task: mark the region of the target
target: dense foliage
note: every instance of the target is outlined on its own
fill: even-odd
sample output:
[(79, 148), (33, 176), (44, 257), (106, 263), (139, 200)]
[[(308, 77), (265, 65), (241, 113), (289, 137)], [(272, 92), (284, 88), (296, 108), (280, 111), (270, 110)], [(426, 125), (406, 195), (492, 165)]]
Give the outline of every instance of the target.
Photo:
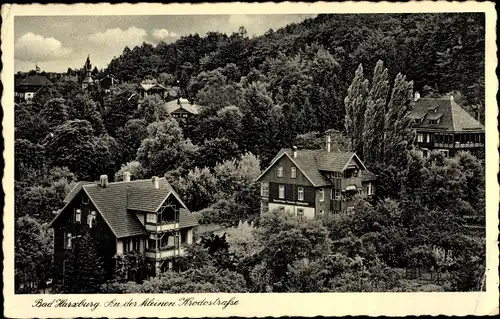
[[(96, 76), (112, 74), (123, 83), (106, 92), (95, 89), (83, 90), (78, 83), (64, 80), (41, 88), (31, 103), (22, 103), (15, 108), (15, 140), (16, 292), (36, 292), (50, 278), (53, 237), (47, 226), (75, 181), (94, 180), (104, 173), (112, 180), (121, 180), (126, 170), (136, 179), (165, 176), (203, 225), (228, 226), (225, 249), (210, 249), (204, 244), (191, 246), (179, 272), (170, 272), (161, 277), (142, 280), (150, 271), (141, 258), (117, 260), (117, 278), (101, 287), (101, 265), (87, 238), (79, 239), (84, 249), (67, 258), (88, 261), (85, 265), (70, 262), (60, 292), (153, 292), (249, 292), (479, 290), (484, 264), (484, 172), (481, 162), (466, 152), (448, 160), (436, 153), (426, 160), (412, 150), (414, 136), (407, 115), (415, 89), (428, 96), (455, 94), (468, 111), (479, 112), (484, 120), (484, 14), (445, 14), (321, 15), (250, 39), (243, 27), (230, 35), (213, 32), (183, 36), (175, 43), (129, 47)], [(254, 181), (282, 147), (323, 148), (325, 135), (331, 135), (333, 150), (355, 150), (378, 177), (377, 200), (369, 204), (361, 198), (353, 213), (328, 216), (323, 220), (301, 221), (274, 212), (259, 218), (259, 185)], [(165, 109), (162, 100), (152, 96), (140, 101), (136, 85), (144, 79), (168, 85), (180, 84), (182, 95), (200, 105), (200, 115), (188, 123), (173, 119)], [(413, 270), (425, 273), (446, 274), (450, 277), (426, 286), (407, 276)], [(78, 291), (71, 285), (81, 285)]]

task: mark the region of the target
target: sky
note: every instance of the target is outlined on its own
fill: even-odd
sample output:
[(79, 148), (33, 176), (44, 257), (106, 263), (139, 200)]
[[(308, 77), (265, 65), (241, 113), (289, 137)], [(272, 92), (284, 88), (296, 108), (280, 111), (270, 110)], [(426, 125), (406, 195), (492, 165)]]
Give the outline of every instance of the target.
[(121, 54), (125, 46), (132, 48), (145, 42), (155, 45), (161, 41), (169, 43), (177, 40), (181, 36), (197, 33), (203, 36), (210, 31), (217, 31), (229, 34), (237, 31), (240, 26), (244, 26), (250, 36), (263, 34), (271, 28), (275, 30), (288, 24), (302, 21), (315, 15), (293, 14), (284, 14), (280, 15), (208, 15), (106, 16), (16, 16), (14, 21), (15, 51), (15, 72), (34, 70), (37, 63), (43, 72), (63, 72), (70, 68), (82, 68), (89, 53), (93, 66), (104, 69), (112, 58)]

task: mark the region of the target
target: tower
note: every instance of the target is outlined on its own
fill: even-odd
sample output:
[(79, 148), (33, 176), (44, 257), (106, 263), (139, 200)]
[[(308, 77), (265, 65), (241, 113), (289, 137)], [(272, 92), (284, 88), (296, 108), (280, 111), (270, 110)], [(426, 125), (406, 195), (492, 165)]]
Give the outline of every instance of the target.
[(92, 65), (90, 61), (90, 55), (88, 55), (87, 59), (84, 65), (85, 78), (84, 79), (82, 83), (82, 88), (85, 89), (92, 85), (93, 85), (94, 81), (91, 74), (92, 70)]

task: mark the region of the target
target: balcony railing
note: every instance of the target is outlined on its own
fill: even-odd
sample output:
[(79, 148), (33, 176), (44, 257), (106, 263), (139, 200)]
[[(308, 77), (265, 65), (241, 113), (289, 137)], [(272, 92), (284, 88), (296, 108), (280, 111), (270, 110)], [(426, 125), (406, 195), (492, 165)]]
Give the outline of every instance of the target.
[(362, 182), (361, 177), (350, 177), (348, 178), (343, 178), (341, 181), (341, 189), (344, 190), (345, 190), (347, 186), (351, 185), (355, 185), (358, 188), (362, 186)]
[(174, 246), (170, 246), (163, 249), (161, 248), (157, 251), (149, 249), (148, 248), (145, 252), (145, 257), (155, 259), (163, 259), (170, 258), (176, 255), (181, 255), (185, 254), (185, 250), (182, 246), (181, 248), (177, 250)]
[(150, 232), (161, 232), (173, 230), (179, 228), (179, 223), (175, 223), (172, 221), (173, 222), (168, 222), (160, 224), (150, 224), (146, 223), (145, 226), (146, 226), (146, 230)]

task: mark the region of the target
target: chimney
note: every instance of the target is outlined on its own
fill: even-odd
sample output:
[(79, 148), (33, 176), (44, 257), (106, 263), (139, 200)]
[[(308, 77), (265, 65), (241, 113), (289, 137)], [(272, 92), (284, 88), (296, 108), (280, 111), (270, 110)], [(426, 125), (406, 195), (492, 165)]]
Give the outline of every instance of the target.
[(331, 139), (330, 135), (327, 135), (326, 140), (326, 150), (329, 154), (331, 151)]
[(153, 176), (152, 179), (153, 186), (155, 189), (159, 189), (159, 178), (157, 176)]
[(293, 158), (296, 158), (297, 156), (297, 147), (295, 146), (292, 147)]
[(128, 182), (130, 182), (131, 178), (131, 173), (127, 171), (123, 173), (123, 181)]
[(108, 185), (108, 176), (106, 175), (101, 175), (100, 178), (100, 186), (104, 188), (106, 188)]
[(453, 95), (450, 95), (450, 101), (453, 102), (454, 100), (454, 99)]
[(420, 98), (420, 93), (417, 91), (415, 91), (414, 96), (414, 100), (415, 102), (419, 100)]

